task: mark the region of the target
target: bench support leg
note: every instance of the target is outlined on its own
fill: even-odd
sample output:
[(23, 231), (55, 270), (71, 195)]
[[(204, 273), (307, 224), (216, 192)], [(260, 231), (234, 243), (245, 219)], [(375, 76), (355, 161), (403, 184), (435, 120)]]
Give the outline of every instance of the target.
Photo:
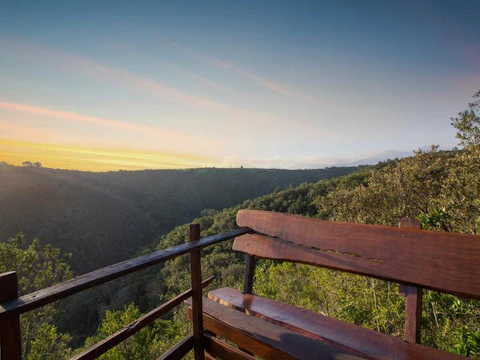
[(256, 261), (255, 256), (254, 256), (247, 254), (245, 258), (245, 266), (244, 283), (243, 294), (251, 294), (253, 290), (253, 281), (255, 269)]
[[(423, 293), (422, 289), (414, 286), (404, 285), (400, 284), (399, 290), (400, 294), (406, 297), (405, 329), (405, 340), (410, 343), (421, 343), (421, 331), (422, 309), (422, 299)], [(416, 219), (410, 218), (404, 218), (399, 222), (399, 227), (404, 228), (412, 228), (421, 229), (421, 224)]]

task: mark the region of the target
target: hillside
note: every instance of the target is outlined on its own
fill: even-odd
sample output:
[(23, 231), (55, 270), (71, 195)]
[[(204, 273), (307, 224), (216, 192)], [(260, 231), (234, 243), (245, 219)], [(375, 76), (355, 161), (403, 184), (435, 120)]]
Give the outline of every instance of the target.
[[(480, 233), (480, 180), (478, 176), (479, 148), (473, 147), (466, 150), (446, 152), (433, 148), (429, 151), (418, 152), (414, 157), (381, 163), (375, 166), (363, 168), (348, 175), (301, 185), (247, 200), (240, 204), (223, 210), (202, 211), (203, 216), (192, 220), (201, 224), (203, 237), (235, 228), (235, 216), (238, 209), (245, 208), (284, 212), (331, 220), (390, 225), (396, 226), (399, 219), (405, 216), (413, 216), (420, 220), (424, 228), (469, 233)], [(301, 306), (370, 328), (398, 336), (402, 336), (404, 298), (398, 295), (398, 286), (383, 281), (300, 265), (267, 261), (261, 261), (256, 270), (254, 291), (258, 294)], [(72, 335), (72, 346), (79, 347), (88, 335), (99, 340), (114, 329), (108, 321), (95, 333), (97, 327), (106, 310), (113, 311), (117, 319), (123, 318), (124, 306), (134, 301), (136, 305), (129, 305), (128, 310), (145, 312), (189, 287), (188, 255), (159, 266), (74, 296), (59, 305), (55, 320), (58, 331)], [(479, 359), (480, 305), (478, 301), (467, 300), (426, 290), (424, 300), (423, 343)], [(231, 241), (205, 249), (202, 257), (204, 276), (214, 275), (216, 279), (212, 287), (228, 286), (239, 287), (243, 276), (243, 255), (231, 251)], [(184, 325), (185, 317), (179, 312), (164, 320), (165, 336), (161, 340), (162, 346), (167, 346), (189, 328)], [(156, 248), (161, 249), (188, 241), (188, 224), (175, 227), (170, 233), (158, 237)], [(153, 250), (151, 246), (142, 251), (147, 252)], [(115, 326), (120, 326), (120, 319)]]
[[(418, 218), (424, 229), (480, 234), (480, 178), (477, 173), (480, 160), (480, 148), (472, 147), (466, 150), (449, 152), (439, 151), (435, 147), (428, 151), (418, 152), (414, 157), (383, 163), (371, 168), (366, 168), (349, 175), (300, 186), (246, 201), (238, 206), (193, 220), (201, 224), (203, 237), (235, 228), (235, 217), (237, 210), (245, 208), (274, 211), (297, 214), (329, 220), (396, 226), (401, 218), (406, 216)], [(398, 286), (387, 282), (308, 266), (268, 261), (261, 261), (256, 269), (254, 290), (257, 294), (300, 306), (373, 329), (398, 336), (402, 336), (404, 320), (404, 298), (398, 294)], [(474, 358), (480, 358), (480, 301), (464, 299), (427, 290), (424, 296), (422, 343)], [(243, 278), (243, 255), (231, 251), (231, 242), (203, 250), (204, 276), (215, 275), (216, 283), (212, 287), (232, 286), (240, 288)], [(166, 283), (161, 292), (165, 299), (189, 285), (188, 258), (168, 262), (155, 279), (156, 283)], [(188, 225), (183, 225), (159, 239), (157, 249), (166, 248), (188, 240)]]
[(65, 252), (72, 253), (71, 264), (76, 275), (132, 257), (140, 249), (150, 244), (156, 237), (169, 231), (175, 226), (188, 221), (205, 209), (221, 209), (237, 204), (246, 199), (305, 182), (314, 182), (324, 178), (351, 173), (355, 168), (331, 168), (315, 170), (211, 169), (136, 171), (129, 172), (125, 171), (102, 173), (60, 170), (30, 167), (0, 166), (0, 241), (4, 241), (20, 232), (24, 232), (29, 240), (37, 236), (42, 243), (49, 243)]

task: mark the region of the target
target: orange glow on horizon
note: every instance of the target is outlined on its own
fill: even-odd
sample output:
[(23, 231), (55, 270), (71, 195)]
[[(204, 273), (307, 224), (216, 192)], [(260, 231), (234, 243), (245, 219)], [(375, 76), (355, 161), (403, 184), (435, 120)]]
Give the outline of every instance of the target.
[(106, 171), (156, 169), (176, 169), (202, 167), (210, 167), (218, 165), (218, 159), (201, 156), (159, 152), (143, 150), (112, 148), (107, 149), (39, 143), (6, 139), (0, 139), (0, 160), (13, 165), (21, 165), (24, 161), (41, 162), (43, 167), (100, 172)]

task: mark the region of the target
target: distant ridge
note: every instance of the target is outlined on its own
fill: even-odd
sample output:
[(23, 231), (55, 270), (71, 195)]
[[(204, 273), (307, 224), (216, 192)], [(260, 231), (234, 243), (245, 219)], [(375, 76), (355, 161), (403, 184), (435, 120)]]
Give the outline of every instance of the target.
[(392, 159), (392, 160), (397, 158), (399, 159), (407, 157), (414, 155), (413, 150), (408, 151), (390, 150), (386, 150), (382, 152), (372, 156), (355, 161), (351, 162), (341, 162), (335, 165), (338, 166), (352, 166), (369, 165), (373, 165), (386, 160)]

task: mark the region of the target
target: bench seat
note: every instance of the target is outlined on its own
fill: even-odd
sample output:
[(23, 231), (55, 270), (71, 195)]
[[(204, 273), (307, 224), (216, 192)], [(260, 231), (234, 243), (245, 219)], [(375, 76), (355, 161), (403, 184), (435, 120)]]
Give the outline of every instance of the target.
[[(309, 356), (303, 357), (294, 354), (295, 358), (318, 359), (341, 359), (340, 353), (344, 355), (346, 359), (362, 358), (371, 359), (412, 360), (434, 359), (441, 360), (457, 360), (466, 358), (453, 354), (444, 352), (430, 347), (417, 344), (410, 344), (399, 338), (321, 315), (312, 311), (300, 308), (251, 294), (242, 294), (239, 290), (228, 288), (222, 288), (208, 292), (208, 298), (220, 304), (251, 316), (250, 322), (257, 318), (261, 321), (273, 325), (279, 326), (291, 336), (283, 336), (284, 342), (290, 342), (292, 332), (303, 339), (311, 339), (330, 348), (338, 349), (339, 353), (333, 353), (333, 357), (322, 356), (309, 347), (312, 343), (296, 344), (301, 347), (304, 355), (306, 350)], [(204, 311), (207, 316), (211, 307), (204, 303)], [(216, 320), (222, 320), (222, 314), (216, 313)], [(281, 346), (281, 343), (276, 343), (276, 346)]]
[[(234, 357), (240, 359), (252, 359), (250, 355), (241, 350), (247, 351), (264, 359), (285, 360), (303, 359), (308, 360), (316, 359), (335, 360), (352, 360), (375, 359), (379, 358), (363, 355), (355, 350), (320, 341), (273, 323), (265, 321), (256, 317), (249, 316), (242, 312), (206, 298), (203, 301), (203, 324), (205, 330), (231, 342), (235, 343), (240, 349)], [(211, 339), (205, 335), (206, 350), (209, 354)], [(191, 306), (187, 314), (191, 319), (192, 313)], [(230, 356), (224, 359), (234, 358)], [(191, 300), (186, 302), (191, 304)], [(216, 356), (220, 354), (210, 354)]]

